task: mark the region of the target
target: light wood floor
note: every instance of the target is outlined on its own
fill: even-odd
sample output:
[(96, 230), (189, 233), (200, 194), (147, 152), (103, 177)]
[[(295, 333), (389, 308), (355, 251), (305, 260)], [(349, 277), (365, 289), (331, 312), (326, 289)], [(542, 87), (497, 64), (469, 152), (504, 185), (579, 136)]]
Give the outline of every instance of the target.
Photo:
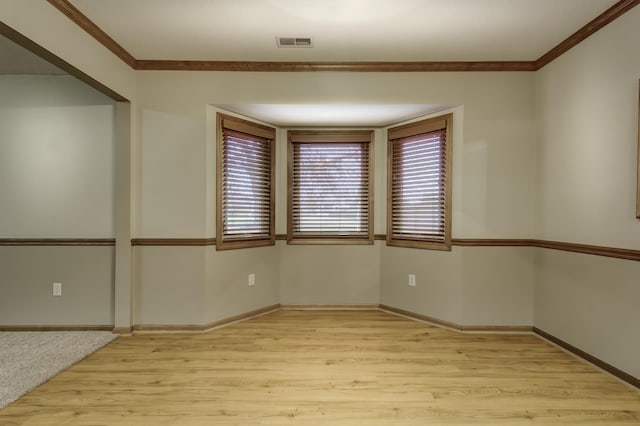
[(428, 425), (435, 424), (538, 425), (640, 425), (640, 393), (534, 336), (479, 335), (459, 334), (379, 311), (281, 311), (205, 334), (142, 335), (122, 337), (0, 411), (1, 425), (193, 425), (290, 425)]

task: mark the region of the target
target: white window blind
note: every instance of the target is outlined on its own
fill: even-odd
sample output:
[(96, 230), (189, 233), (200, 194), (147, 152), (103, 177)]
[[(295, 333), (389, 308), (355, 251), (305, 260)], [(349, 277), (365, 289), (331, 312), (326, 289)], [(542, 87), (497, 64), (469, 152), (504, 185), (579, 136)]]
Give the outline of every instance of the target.
[(290, 153), (291, 157), (290, 178), (290, 213), (289, 241), (297, 238), (318, 239), (354, 239), (367, 240), (372, 239), (372, 230), (370, 152), (371, 132), (361, 132), (345, 134), (323, 133), (306, 134), (290, 132)]
[(415, 246), (414, 242), (434, 243), (434, 248), (446, 248), (450, 246), (450, 221), (449, 202), (450, 196), (449, 185), (450, 173), (449, 160), (450, 152), (447, 141), (448, 120), (420, 122), (421, 126), (414, 126), (410, 129), (402, 128), (391, 129), (389, 142), (390, 158), (389, 189), (391, 197), (388, 213), (387, 241), (401, 245)]
[[(273, 140), (262, 136), (265, 132), (253, 131), (262, 135), (251, 134), (236, 130), (230, 127), (241, 128), (230, 119), (224, 119), (221, 128), (222, 138), (218, 153), (219, 157), (218, 220), (218, 245), (224, 248), (233, 248), (233, 243), (243, 247), (250, 246), (252, 241), (266, 241), (270, 243), (274, 241), (273, 228), (274, 217), (273, 198)], [(250, 127), (241, 130), (251, 131)], [(223, 247), (229, 242), (230, 247)]]

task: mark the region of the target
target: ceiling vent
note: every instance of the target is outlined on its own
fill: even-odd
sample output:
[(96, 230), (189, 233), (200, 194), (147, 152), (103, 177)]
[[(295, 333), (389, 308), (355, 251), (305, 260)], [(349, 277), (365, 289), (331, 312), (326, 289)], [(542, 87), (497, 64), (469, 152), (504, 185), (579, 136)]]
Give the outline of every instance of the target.
[(277, 46), (281, 48), (309, 48), (313, 47), (313, 45), (311, 37), (276, 37)]

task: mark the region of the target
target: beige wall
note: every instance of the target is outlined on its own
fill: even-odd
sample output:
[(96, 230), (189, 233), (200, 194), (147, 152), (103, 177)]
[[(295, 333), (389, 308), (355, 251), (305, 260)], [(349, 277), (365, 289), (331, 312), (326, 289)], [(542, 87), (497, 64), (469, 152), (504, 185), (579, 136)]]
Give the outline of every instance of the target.
[(205, 324), (205, 307), (204, 294), (205, 272), (205, 255), (206, 247), (193, 246), (179, 247), (150, 247), (142, 246), (134, 248), (133, 259), (133, 324), (193, 325), (192, 324)]
[[(113, 312), (114, 304), (113, 277), (114, 247), (26, 247), (0, 246), (0, 325), (110, 325), (114, 323)], [(62, 297), (52, 296), (52, 282), (62, 283)]]
[[(136, 73), (127, 65), (92, 37), (47, 2), (43, 1), (3, 0), (0, 4), (0, 15), (4, 23), (105, 86), (134, 103), (136, 96)], [(131, 248), (123, 244), (131, 238), (129, 218), (136, 215), (137, 207), (129, 197), (131, 181), (120, 179), (120, 173), (112, 188), (116, 194), (114, 198), (117, 202), (116, 210), (122, 212), (122, 207), (131, 208), (128, 214), (119, 214), (117, 222), (112, 218), (111, 228), (116, 227), (112, 235), (117, 237), (116, 256), (119, 260), (118, 273), (112, 280), (111, 287), (115, 285), (117, 300), (128, 305), (115, 307), (117, 314), (117, 325), (127, 327), (131, 320), (130, 304), (131, 282), (129, 267)], [(138, 120), (122, 119), (116, 114), (118, 134), (122, 135), (116, 145), (121, 149), (135, 151), (138, 140), (136, 126)], [(100, 311), (105, 304), (113, 304), (111, 300), (91, 299), (95, 310)], [(13, 303), (28, 304), (32, 303), (30, 299), (21, 299)], [(116, 164), (116, 169), (123, 170), (129, 164)], [(124, 159), (130, 157), (119, 154), (117, 158)], [(130, 115), (135, 118), (136, 110), (132, 109)], [(91, 232), (101, 232), (98, 227)], [(87, 176), (87, 180), (93, 180), (93, 176)], [(71, 235), (56, 235), (60, 237), (68, 237)], [(38, 320), (43, 324), (52, 322)], [(115, 268), (112, 260), (111, 269)], [(51, 227), (46, 230), (51, 233)], [(113, 317), (109, 323), (114, 323)], [(108, 214), (113, 215), (112, 209)], [(87, 171), (92, 172), (88, 166)]]
[(460, 293), (461, 305), (460, 320), (455, 322), (465, 325), (525, 325), (531, 325), (533, 320), (534, 268), (533, 261), (534, 249), (529, 247), (460, 247), (455, 250), (461, 250), (462, 272)]
[(636, 249), (640, 249), (640, 223), (635, 217), (638, 126), (638, 83), (640, 76), (640, 52), (637, 47), (637, 41), (640, 36), (640, 8), (636, 7), (620, 18), (536, 73), (536, 111), (539, 124), (537, 200), (538, 224), (538, 236), (545, 239)]
[[(140, 237), (212, 235), (211, 217), (213, 189), (205, 178), (210, 176), (211, 112), (207, 105), (253, 103), (418, 103), (459, 105), (460, 125), (455, 129), (455, 144), (453, 223), (454, 235), (461, 237), (527, 237), (534, 233), (534, 165), (531, 160), (535, 152), (534, 142), (533, 73), (312, 73), (168, 72), (144, 71), (138, 73), (139, 111), (142, 147), (140, 167), (140, 213), (138, 223)], [(284, 188), (283, 138), (278, 143), (278, 190)], [(284, 199), (279, 197), (278, 232), (283, 232)], [(376, 192), (376, 205), (384, 205), (383, 188)], [(376, 215), (376, 229), (384, 228), (384, 216)], [(384, 145), (375, 152), (382, 160)], [(378, 167), (375, 174), (384, 173), (384, 167)]]
[[(455, 237), (532, 237), (534, 225), (533, 107), (533, 75), (529, 73), (430, 73), (406, 74), (308, 73), (239, 73), (139, 72), (138, 91), (141, 140), (138, 237), (215, 237), (215, 122), (216, 104), (265, 103), (414, 103), (460, 105), (449, 111), (454, 112), (453, 231)], [(391, 303), (396, 276), (406, 275), (408, 269), (423, 270), (424, 256), (439, 256), (430, 252), (406, 250), (405, 262), (385, 253), (396, 253), (379, 242), (372, 246), (290, 246), (280, 242), (274, 258), (280, 267), (266, 275), (278, 276), (278, 300), (284, 304), (348, 304)], [(440, 285), (451, 296), (445, 306), (459, 306), (458, 313), (433, 311), (429, 290), (421, 297), (411, 299), (417, 312), (462, 322), (485, 321), (489, 324), (531, 324), (531, 283), (533, 278), (531, 265), (518, 261), (501, 273), (480, 266), (489, 255), (480, 249), (466, 249), (463, 256), (453, 253), (441, 253), (446, 263), (459, 262), (469, 273), (442, 271)], [(216, 298), (207, 296), (203, 312), (210, 318), (219, 318), (222, 312), (233, 311), (229, 306), (252, 306), (253, 293), (245, 288), (247, 270), (242, 268), (258, 249), (242, 250), (229, 254), (211, 249), (206, 254), (207, 273), (206, 295), (219, 292), (216, 282), (227, 282), (226, 277), (238, 275), (239, 288), (231, 287), (230, 305), (216, 304)], [(384, 129), (377, 129), (375, 136), (375, 165), (374, 178), (375, 232), (385, 233), (386, 171), (386, 145)], [(286, 129), (279, 129), (276, 145), (276, 233), (286, 233)], [(491, 296), (476, 309), (468, 309), (471, 300), (463, 300), (464, 280), (470, 277), (469, 292)], [(161, 306), (163, 289), (167, 287), (160, 276), (152, 282), (137, 283), (149, 289)], [(145, 258), (149, 265), (164, 263), (164, 258), (152, 259), (152, 251), (144, 248)], [(520, 249), (509, 256), (519, 260)]]
[(114, 129), (114, 102), (70, 76), (47, 76), (3, 75), (0, 79), (0, 189), (2, 208), (0, 215), (0, 238), (73, 238), (112, 238), (114, 234), (114, 158), (115, 154)]
[(205, 235), (206, 213), (206, 177), (207, 154), (204, 113), (205, 106), (203, 106), (203, 117), (199, 120), (159, 110), (145, 109), (140, 112), (141, 122), (141, 144), (137, 167), (140, 173), (137, 224), (137, 236), (142, 237), (160, 237), (197, 238)]
[[(275, 247), (266, 247), (243, 250), (216, 251), (214, 246), (185, 246), (171, 247), (137, 246), (134, 251), (134, 292), (133, 323), (140, 325), (204, 325), (258, 309), (280, 303), (280, 265), (279, 249)], [(248, 274), (255, 274), (255, 286), (248, 286)]]
[[(279, 252), (278, 247), (264, 247), (245, 250), (229, 250), (216, 252), (215, 247), (210, 246), (206, 251), (206, 258), (205, 307), (205, 322), (210, 323), (269, 306), (280, 303), (279, 282), (280, 284)], [(248, 286), (248, 274), (255, 274), (255, 286)]]
[[(506, 326), (531, 325), (533, 321), (533, 296), (534, 284), (533, 249), (528, 247), (453, 247), (451, 252), (420, 250), (386, 246), (382, 248), (380, 303), (433, 317), (461, 325), (502, 325)], [(408, 286), (408, 274), (416, 275), (416, 287)]]
[(335, 245), (331, 246), (319, 245), (290, 245), (283, 242), (278, 243), (280, 250), (280, 303), (285, 304), (379, 304), (379, 273), (381, 242), (372, 245)]
[[(114, 132), (114, 102), (72, 77), (66, 76), (5, 76), (0, 76), (0, 196), (2, 205), (0, 215), (0, 238), (113, 238), (115, 233), (114, 218), (115, 141)], [(0, 325), (109, 325), (114, 323), (114, 247), (34, 247), (4, 246), (0, 249)], [(55, 281), (63, 284), (63, 297), (52, 297), (52, 285)]]
[[(380, 303), (386, 305), (425, 315), (442, 320), (456, 323), (460, 323), (462, 316), (461, 280), (462, 276), (462, 250), (455, 248), (450, 252), (430, 250), (411, 249), (385, 246), (382, 250), (382, 257), (380, 277)], [(416, 287), (408, 287), (408, 274), (414, 274), (416, 278)]]
[[(637, 41), (640, 37), (640, 8), (635, 8), (536, 73), (536, 111), (538, 119), (537, 170), (537, 237), (545, 239), (640, 250), (640, 221), (635, 219), (636, 169), (638, 126), (638, 85), (640, 58)], [(536, 255), (535, 326), (640, 378), (640, 334), (637, 329), (640, 319), (640, 287), (638, 262), (538, 249)]]
[(637, 305), (640, 300), (640, 262), (550, 250), (536, 249), (537, 278), (535, 292), (535, 326), (635, 376), (640, 378), (640, 334), (637, 329), (640, 322), (640, 310)]

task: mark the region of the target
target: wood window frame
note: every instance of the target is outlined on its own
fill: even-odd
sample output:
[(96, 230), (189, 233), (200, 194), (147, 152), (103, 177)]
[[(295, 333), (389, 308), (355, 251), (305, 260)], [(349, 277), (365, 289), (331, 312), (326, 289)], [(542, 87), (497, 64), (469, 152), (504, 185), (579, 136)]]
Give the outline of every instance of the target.
[[(374, 130), (324, 130), (287, 130), (288, 148), (287, 165), (287, 244), (315, 244), (320, 245), (324, 244), (339, 245), (369, 245), (374, 244), (374, 216), (373, 209), (374, 187)], [(294, 143), (355, 143), (353, 142), (368, 143), (368, 181), (367, 202), (368, 214), (367, 218), (368, 228), (366, 237), (358, 236), (345, 236), (337, 235), (325, 236), (295, 235), (293, 227), (293, 204), (294, 192), (293, 185), (294, 147)]]
[[(216, 146), (216, 250), (222, 250), (269, 246), (275, 245), (275, 157), (276, 129), (271, 127), (218, 112), (216, 116), (216, 131), (217, 135)], [(224, 131), (225, 129), (268, 140), (270, 141), (270, 171), (269, 214), (269, 237), (226, 237), (224, 233), (223, 220), (224, 215), (223, 208), (223, 167)]]
[[(387, 129), (387, 229), (386, 242), (389, 246), (450, 251), (452, 246), (451, 229), (451, 221), (452, 176), (453, 114), (450, 113)], [(392, 230), (393, 212), (393, 194), (392, 190), (393, 174), (393, 141), (434, 131), (445, 129), (445, 157), (444, 168), (445, 172), (444, 195), (444, 240), (440, 241), (427, 238), (395, 238)]]

